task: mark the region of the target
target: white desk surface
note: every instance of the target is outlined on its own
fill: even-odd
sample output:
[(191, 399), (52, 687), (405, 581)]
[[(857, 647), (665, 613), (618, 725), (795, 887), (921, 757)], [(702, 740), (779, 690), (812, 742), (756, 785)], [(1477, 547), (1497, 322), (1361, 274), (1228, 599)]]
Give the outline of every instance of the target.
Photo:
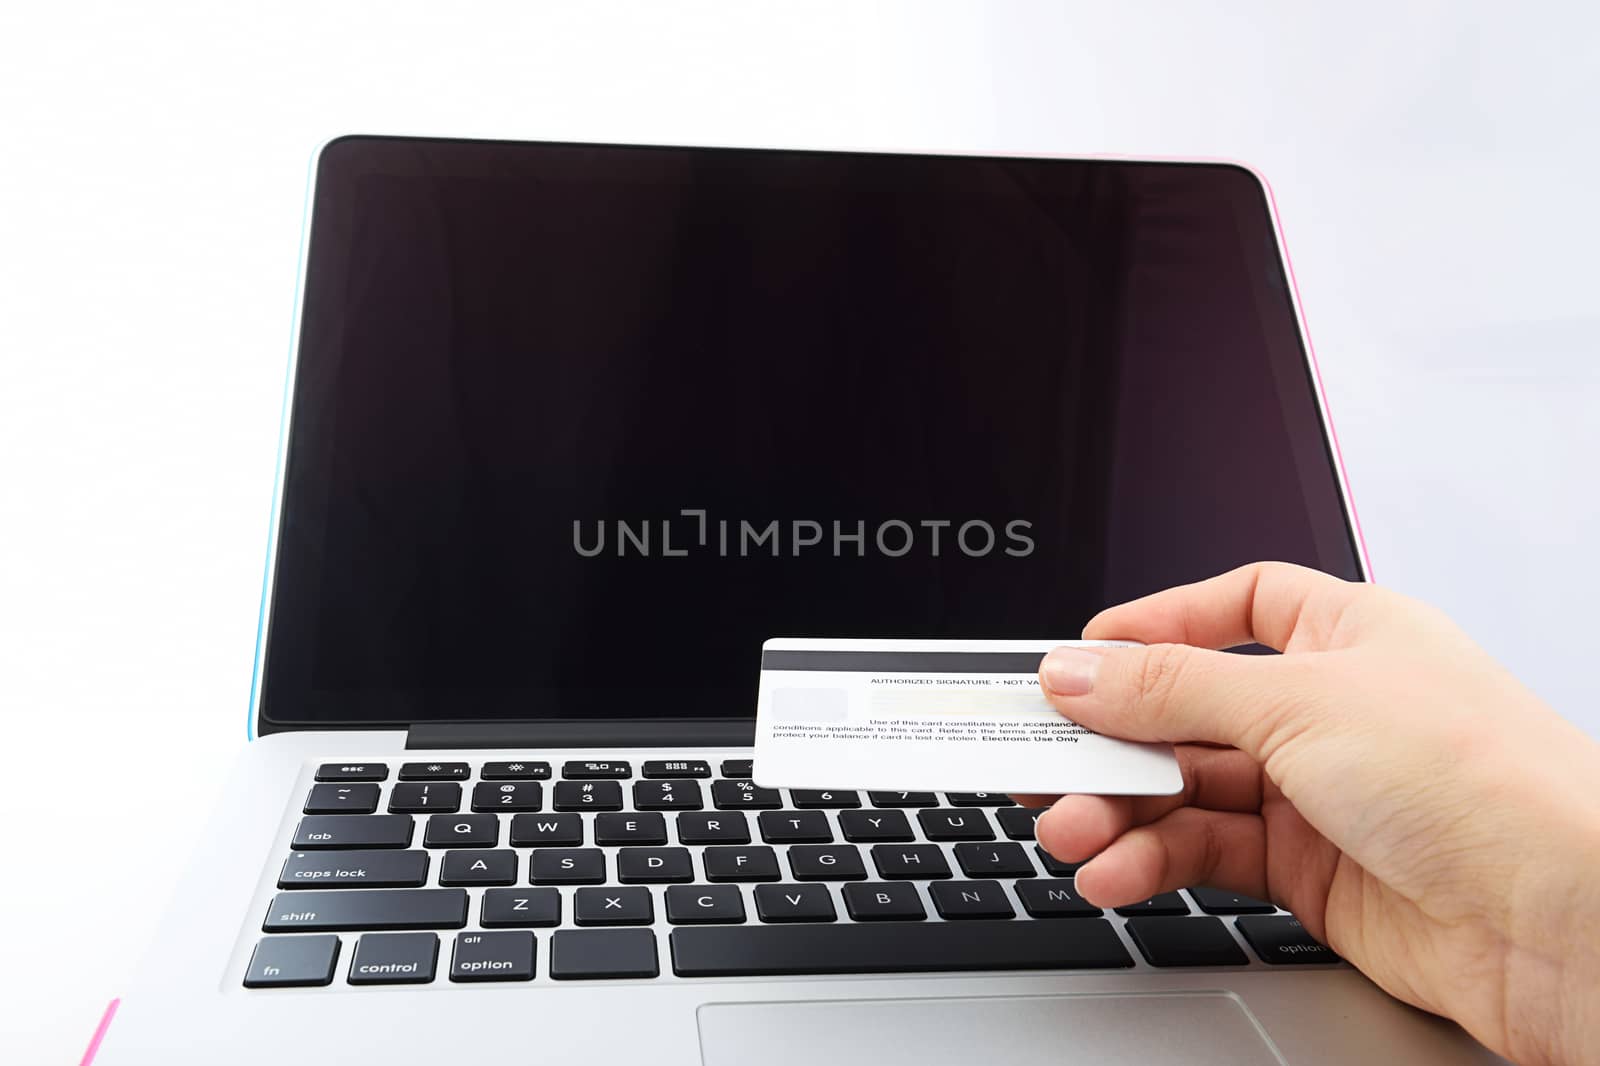
[[(243, 5), (7, 4), (0, 14), (0, 568), (0, 713), (11, 863), (0, 880), (8, 950), (0, 978), (0, 1061), (75, 1063), (107, 999), (121, 991), (224, 771), (242, 739), (308, 155), (325, 136), (352, 131), (697, 143), (1224, 156), (1252, 161), (1273, 181), (1379, 580), (1442, 605), (1561, 711), (1600, 736), (1600, 692), (1591, 644), (1600, 542), (1600, 369), (1594, 250), (1600, 247), (1597, 9), (1473, 3), (1212, 4), (900, 3), (720, 4), (481, 4), (469, 19), (441, 4), (334, 5), (283, 0), (246, 15)], [(138, 809), (141, 830), (118, 839), (76, 844), (86, 819), (105, 804)]]

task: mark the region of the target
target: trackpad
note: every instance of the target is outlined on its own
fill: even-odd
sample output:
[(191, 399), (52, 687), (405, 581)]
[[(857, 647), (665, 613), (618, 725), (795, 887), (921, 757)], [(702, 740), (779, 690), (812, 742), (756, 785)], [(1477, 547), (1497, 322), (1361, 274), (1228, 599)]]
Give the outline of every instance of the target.
[(1060, 1066), (1071, 1063), (1178, 1064), (1186, 1066), (1282, 1066), (1283, 1060), (1264, 1039), (1256, 1022), (1239, 1000), (1224, 992), (1184, 994), (1092, 994), (1049, 996), (703, 1004), (697, 1013), (704, 1066), (884, 1066), (891, 1063), (914, 1063), (918, 1066), (977, 1066), (1002, 1061), (1011, 1066)]

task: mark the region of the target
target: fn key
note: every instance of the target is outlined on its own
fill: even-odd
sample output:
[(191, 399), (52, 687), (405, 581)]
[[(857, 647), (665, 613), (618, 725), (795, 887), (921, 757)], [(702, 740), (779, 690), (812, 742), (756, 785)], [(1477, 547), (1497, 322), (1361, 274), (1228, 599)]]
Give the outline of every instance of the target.
[(340, 948), (339, 938), (333, 935), (274, 936), (263, 939), (256, 947), (243, 982), (246, 988), (321, 986), (331, 984)]

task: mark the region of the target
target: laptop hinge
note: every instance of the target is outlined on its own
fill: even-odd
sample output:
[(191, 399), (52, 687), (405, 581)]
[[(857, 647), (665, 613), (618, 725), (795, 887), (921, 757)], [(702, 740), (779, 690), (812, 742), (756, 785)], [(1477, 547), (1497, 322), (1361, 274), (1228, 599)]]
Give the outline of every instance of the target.
[(529, 722), (525, 721), (446, 723), (417, 723), (408, 727), (406, 749), (582, 747), (714, 747), (747, 746), (753, 744), (754, 724), (751, 719), (725, 720), (627, 720)]

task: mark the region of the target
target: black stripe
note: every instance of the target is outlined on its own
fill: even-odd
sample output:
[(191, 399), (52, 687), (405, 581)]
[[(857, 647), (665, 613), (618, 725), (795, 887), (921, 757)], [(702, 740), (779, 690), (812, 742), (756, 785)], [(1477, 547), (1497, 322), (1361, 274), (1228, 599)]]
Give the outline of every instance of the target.
[(849, 672), (955, 673), (1036, 673), (1045, 652), (870, 651), (825, 650), (766, 650), (762, 657), (762, 669)]

